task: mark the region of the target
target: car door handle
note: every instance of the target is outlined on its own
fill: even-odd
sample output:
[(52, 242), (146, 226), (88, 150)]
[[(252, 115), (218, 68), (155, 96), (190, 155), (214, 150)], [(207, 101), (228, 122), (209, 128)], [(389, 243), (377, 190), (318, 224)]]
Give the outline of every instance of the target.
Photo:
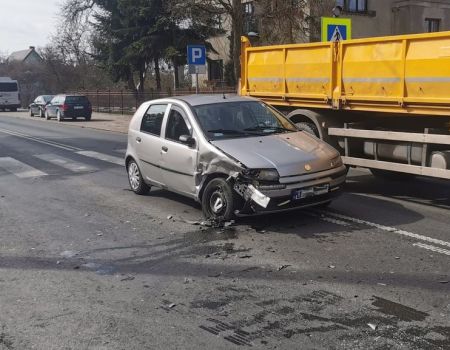
[(136, 139), (137, 143), (141, 143), (141, 141), (142, 141), (140, 137), (136, 137)]
[(168, 152), (168, 147), (164, 146), (162, 146), (162, 151), (167, 152)]

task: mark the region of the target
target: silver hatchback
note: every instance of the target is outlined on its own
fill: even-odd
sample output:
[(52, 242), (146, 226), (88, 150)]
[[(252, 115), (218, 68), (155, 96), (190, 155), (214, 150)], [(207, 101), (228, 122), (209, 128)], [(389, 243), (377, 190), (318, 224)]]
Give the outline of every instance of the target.
[(337, 151), (329, 145), (309, 134), (299, 130), (280, 113), (268, 105), (256, 99), (244, 97), (215, 95), (207, 96), (196, 95), (155, 100), (142, 104), (130, 122), (126, 158), (126, 166), (131, 189), (137, 194), (146, 194), (152, 185), (193, 198), (201, 203), (205, 217), (220, 220), (228, 220), (236, 216), (283, 211), (312, 206), (327, 205), (339, 192), (346, 178), (346, 169)]

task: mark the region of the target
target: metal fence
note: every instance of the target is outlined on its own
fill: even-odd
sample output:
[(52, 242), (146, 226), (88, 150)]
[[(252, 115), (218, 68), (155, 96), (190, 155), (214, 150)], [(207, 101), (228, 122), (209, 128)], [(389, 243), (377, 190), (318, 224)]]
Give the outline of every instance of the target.
[[(174, 96), (181, 96), (194, 94), (196, 90), (178, 90), (156, 91), (149, 91), (141, 93), (137, 93), (129, 91), (97, 90), (93, 91), (80, 90), (73, 93), (82, 94), (88, 97), (92, 105), (93, 111), (107, 113), (119, 113), (124, 114), (133, 113), (143, 102), (156, 99)], [(202, 94), (224, 94), (235, 93), (238, 91), (234, 87), (217, 89), (218, 88), (203, 89), (198, 93)]]

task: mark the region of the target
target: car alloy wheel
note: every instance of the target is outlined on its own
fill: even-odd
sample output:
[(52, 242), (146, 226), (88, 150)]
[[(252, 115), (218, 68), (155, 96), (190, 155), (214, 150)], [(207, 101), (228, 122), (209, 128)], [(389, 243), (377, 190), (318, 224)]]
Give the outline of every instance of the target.
[(150, 189), (150, 185), (149, 187), (144, 181), (140, 172), (140, 170), (137, 164), (134, 160), (132, 160), (128, 163), (128, 167), (127, 169), (129, 182), (130, 186), (133, 191), (134, 192), (139, 195), (143, 195), (147, 193)]
[(209, 202), (211, 212), (216, 216), (221, 216), (226, 211), (227, 207), (227, 201), (224, 194), (222, 189), (218, 186), (213, 193), (211, 195)]

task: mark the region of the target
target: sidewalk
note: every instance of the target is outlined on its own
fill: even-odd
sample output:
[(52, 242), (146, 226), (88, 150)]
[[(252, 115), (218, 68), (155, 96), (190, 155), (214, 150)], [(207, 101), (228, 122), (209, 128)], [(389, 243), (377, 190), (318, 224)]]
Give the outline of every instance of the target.
[[(89, 122), (81, 118), (74, 121), (70, 119), (65, 120), (60, 124), (77, 127), (95, 129), (115, 132), (122, 133), (128, 133), (128, 126), (131, 119), (133, 115), (123, 114), (116, 114), (102, 113), (92, 112), (92, 118)], [(20, 111), (18, 112), (0, 112), (0, 117), (3, 115), (14, 117), (39, 121), (47, 123), (58, 123), (57, 119), (45, 120), (45, 118), (34, 117), (30, 117), (29, 112), (27, 111)]]

